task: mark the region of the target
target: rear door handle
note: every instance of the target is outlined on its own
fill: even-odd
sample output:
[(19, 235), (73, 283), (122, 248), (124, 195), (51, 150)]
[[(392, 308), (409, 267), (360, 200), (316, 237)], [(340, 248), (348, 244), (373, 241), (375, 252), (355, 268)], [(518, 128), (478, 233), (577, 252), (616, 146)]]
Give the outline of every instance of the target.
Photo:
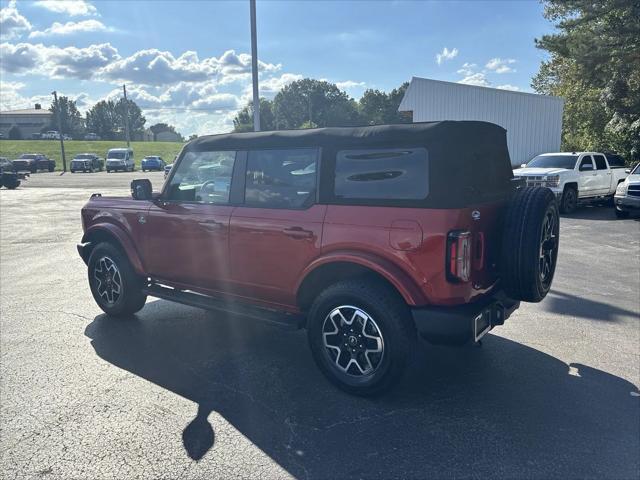
[(314, 234), (312, 231), (303, 229), (302, 227), (296, 227), (292, 227), (283, 229), (282, 232), (286, 235), (292, 238), (301, 239), (313, 238)]
[(200, 222), (200, 225), (204, 228), (211, 231), (217, 231), (221, 230), (224, 226), (224, 224), (225, 223), (214, 220), (210, 219), (211, 220), (206, 220), (202, 222)]

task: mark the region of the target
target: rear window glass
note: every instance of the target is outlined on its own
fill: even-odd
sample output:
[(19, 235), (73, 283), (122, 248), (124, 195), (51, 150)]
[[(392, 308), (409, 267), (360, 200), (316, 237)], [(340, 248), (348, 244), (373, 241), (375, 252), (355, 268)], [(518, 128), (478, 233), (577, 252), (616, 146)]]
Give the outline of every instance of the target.
[(607, 159), (610, 166), (610, 167), (615, 168), (620, 168), (625, 166), (625, 162), (623, 158), (619, 155), (607, 155)]
[(428, 174), (428, 158), (426, 148), (396, 148), (394, 149), (374, 149), (348, 150), (338, 151), (336, 159), (335, 188), (334, 193), (337, 198), (351, 199), (421, 200), (427, 198), (429, 181)]

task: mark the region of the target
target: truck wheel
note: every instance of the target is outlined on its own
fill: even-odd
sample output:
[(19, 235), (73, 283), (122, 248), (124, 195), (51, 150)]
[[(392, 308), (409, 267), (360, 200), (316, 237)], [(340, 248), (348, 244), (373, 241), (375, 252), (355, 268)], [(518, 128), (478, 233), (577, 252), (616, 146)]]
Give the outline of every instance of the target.
[(51, 164), (48, 168), (49, 173), (50, 172), (54, 172), (55, 168), (55, 166), (51, 166)]
[(564, 214), (570, 214), (574, 212), (577, 207), (578, 193), (576, 187), (570, 186), (565, 188), (561, 200), (560, 211)]
[(8, 189), (12, 190), (17, 188), (20, 184), (21, 182), (18, 180), (16, 180), (16, 181), (8, 183), (5, 183), (4, 186)]
[(38, 169), (37, 166), (33, 166), (35, 167), (31, 167), (30, 170), (31, 173), (37, 173)]
[(407, 306), (398, 295), (387, 286), (360, 279), (352, 279), (339, 282), (327, 288), (316, 298), (309, 312), (307, 330), (309, 344), (315, 361), (322, 372), (331, 382), (348, 393), (365, 396), (378, 394), (390, 388), (400, 379), (416, 348), (416, 335)]
[(146, 301), (146, 296), (142, 291), (144, 280), (136, 274), (125, 254), (111, 243), (104, 242), (95, 246), (89, 258), (88, 267), (88, 277), (92, 294), (97, 304), (106, 314), (116, 317), (128, 316), (142, 309)]
[(547, 294), (551, 286), (556, 266), (559, 243), (559, 219), (557, 203), (553, 192), (547, 188), (525, 187), (517, 191), (511, 200), (507, 214), (503, 232), (501, 265), (502, 275), (502, 285), (507, 295), (514, 299), (534, 303), (540, 302)]
[(623, 210), (618, 209), (620, 208), (615, 207), (615, 213), (617, 218), (620, 219), (625, 219), (629, 217), (629, 211)]

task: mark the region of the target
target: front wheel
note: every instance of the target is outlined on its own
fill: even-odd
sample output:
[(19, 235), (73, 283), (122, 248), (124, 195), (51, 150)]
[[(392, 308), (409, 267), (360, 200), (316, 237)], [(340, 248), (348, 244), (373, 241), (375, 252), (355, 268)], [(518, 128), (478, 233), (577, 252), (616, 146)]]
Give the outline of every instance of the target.
[(567, 187), (564, 191), (561, 200), (560, 205), (560, 209), (561, 213), (566, 214), (571, 214), (577, 209), (578, 193), (575, 187)]
[(618, 207), (615, 207), (615, 213), (617, 218), (620, 219), (625, 219), (629, 217), (629, 211), (619, 209)]
[(127, 257), (121, 250), (110, 243), (104, 242), (95, 246), (89, 258), (88, 267), (88, 278), (92, 294), (99, 307), (108, 315), (116, 317), (128, 316), (142, 309), (146, 301), (146, 296), (142, 291), (145, 280), (136, 274)]
[(400, 379), (416, 348), (416, 335), (407, 306), (394, 290), (386, 285), (364, 279), (352, 279), (338, 282), (324, 290), (315, 300), (309, 312), (307, 330), (309, 344), (315, 361), (322, 372), (330, 381), (343, 390), (352, 394), (366, 396), (379, 394), (389, 389)]

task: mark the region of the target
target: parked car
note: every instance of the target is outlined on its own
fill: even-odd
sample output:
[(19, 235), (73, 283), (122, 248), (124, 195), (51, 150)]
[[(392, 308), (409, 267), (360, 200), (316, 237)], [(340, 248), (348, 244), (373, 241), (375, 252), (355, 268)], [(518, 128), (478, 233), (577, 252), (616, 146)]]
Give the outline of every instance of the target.
[(164, 178), (166, 179), (168, 176), (173, 166), (173, 164), (168, 164), (170, 165), (165, 165), (164, 170)]
[(17, 171), (28, 171), (35, 174), (38, 170), (45, 170), (52, 172), (55, 170), (56, 164), (55, 160), (51, 159), (40, 153), (31, 153), (27, 154), (23, 154), (17, 159), (12, 162)]
[(528, 186), (545, 187), (550, 188), (556, 195), (560, 203), (560, 212), (565, 213), (572, 213), (577, 207), (579, 201), (590, 201), (606, 199), (612, 199), (617, 187), (627, 176), (623, 168), (611, 168), (604, 154), (595, 152), (573, 152), (569, 153), (547, 153), (537, 156), (519, 169), (514, 172), (516, 176), (525, 180)]
[(135, 170), (134, 153), (132, 149), (124, 148), (116, 148), (110, 149), (107, 153), (106, 164), (106, 169), (107, 173), (114, 171), (128, 171), (132, 172)]
[(141, 164), (141, 168), (143, 172), (148, 170), (149, 171), (155, 170), (159, 171), (163, 171), (166, 165), (163, 159), (159, 156), (147, 156), (142, 159)]
[(85, 140), (90, 141), (97, 141), (101, 139), (101, 137), (95, 133), (89, 132), (84, 137)]
[(0, 157), (0, 187), (5, 187), (8, 189), (14, 189), (18, 187), (21, 183), (18, 174), (15, 169), (11, 161), (3, 157)]
[(623, 182), (618, 185), (614, 198), (614, 205), (616, 216), (619, 218), (627, 218), (630, 212), (640, 210), (640, 162), (632, 169), (627, 170), (628, 176)]
[(46, 132), (41, 135), (41, 139), (52, 140), (59, 139), (60, 135), (58, 131), (51, 130)]
[(71, 162), (70, 167), (71, 174), (77, 171), (89, 172), (102, 171), (104, 167), (104, 160), (97, 155), (93, 153), (82, 153), (76, 155)]
[(417, 347), (418, 336), (435, 343), (456, 344), (479, 341), (489, 330), (501, 324), (524, 302), (541, 302), (551, 287), (558, 252), (559, 224), (556, 196), (547, 188), (519, 188), (513, 177), (504, 129), (491, 123), (462, 121), (348, 128), (330, 128), (204, 136), (186, 144), (161, 192), (153, 195), (149, 178), (131, 182), (132, 199), (93, 195), (82, 210), (83, 236), (77, 250), (87, 265), (90, 289), (97, 304), (110, 316), (129, 316), (142, 308), (148, 295), (190, 305), (305, 328), (314, 359), (327, 378), (346, 391), (361, 395), (376, 394), (394, 385)]

